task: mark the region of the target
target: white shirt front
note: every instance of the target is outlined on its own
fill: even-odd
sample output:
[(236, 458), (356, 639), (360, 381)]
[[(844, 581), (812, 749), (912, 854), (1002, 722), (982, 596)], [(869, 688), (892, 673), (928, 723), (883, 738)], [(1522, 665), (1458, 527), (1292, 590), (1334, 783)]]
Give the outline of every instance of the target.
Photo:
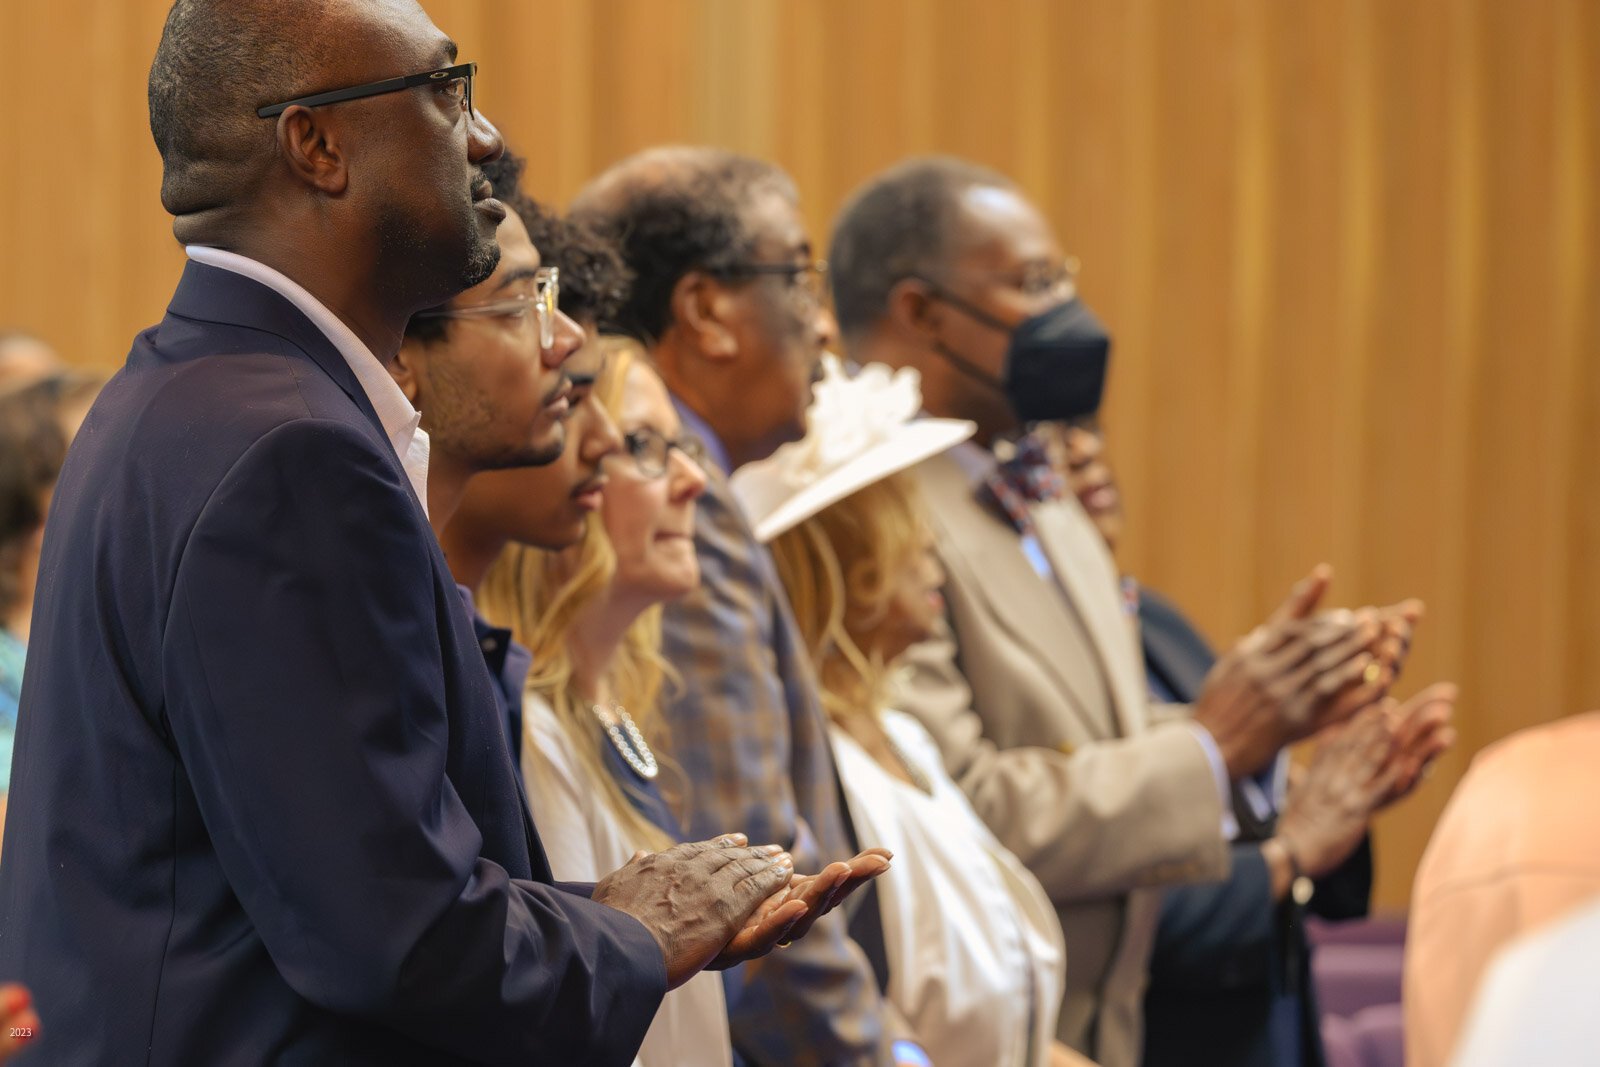
[(881, 721), (891, 740), (929, 782), (928, 794), (888, 773), (844, 730), (830, 726), (832, 744), (852, 820), (862, 846), (887, 846), (895, 856), (894, 865), (876, 882), (890, 976), (888, 994), (938, 1067), (1041, 1067), (1047, 1062), (1064, 988), (1064, 944), (1057, 916), (1040, 883), (996, 840), (944, 769), (937, 745), (915, 718), (888, 710)]
[(420, 427), (420, 416), (384, 365), (347, 325), (305, 289), (280, 272), (260, 262), (230, 251), (192, 244), (185, 249), (187, 256), (196, 262), (242, 275), (270, 288), (288, 300), (324, 334), (344, 358), (375, 411), (425, 513), (427, 506), (426, 484), (429, 454), (429, 436)]

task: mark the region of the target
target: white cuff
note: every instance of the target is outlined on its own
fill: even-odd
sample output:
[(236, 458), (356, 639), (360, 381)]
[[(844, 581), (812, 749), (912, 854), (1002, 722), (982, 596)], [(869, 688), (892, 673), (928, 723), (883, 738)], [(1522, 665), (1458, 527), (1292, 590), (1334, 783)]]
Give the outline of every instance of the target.
[(1220, 801), (1222, 814), (1221, 831), (1223, 838), (1228, 841), (1234, 841), (1239, 835), (1239, 826), (1233, 810), (1230, 781), (1225, 762), (1213, 737), (1205, 727), (1191, 720), (1185, 720), (1185, 725), (1189, 727), (1202, 749), (1212, 770)]

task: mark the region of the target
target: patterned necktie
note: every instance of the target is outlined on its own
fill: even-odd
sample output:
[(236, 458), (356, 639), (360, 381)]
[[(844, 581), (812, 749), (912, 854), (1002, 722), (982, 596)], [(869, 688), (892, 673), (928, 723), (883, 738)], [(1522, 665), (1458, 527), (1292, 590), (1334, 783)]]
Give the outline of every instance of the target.
[(1028, 505), (1059, 499), (1066, 489), (1064, 481), (1051, 465), (1044, 444), (1033, 434), (1028, 434), (1016, 440), (1014, 455), (998, 463), (979, 489), (980, 497), (997, 506), (1021, 535), (1029, 535), (1035, 531)]

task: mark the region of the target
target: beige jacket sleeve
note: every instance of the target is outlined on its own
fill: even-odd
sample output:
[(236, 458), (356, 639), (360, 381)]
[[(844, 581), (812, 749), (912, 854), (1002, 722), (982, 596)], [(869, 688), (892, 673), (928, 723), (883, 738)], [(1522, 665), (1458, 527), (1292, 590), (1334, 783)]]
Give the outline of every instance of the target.
[(1053, 748), (1042, 743), (1000, 749), (985, 733), (984, 720), (973, 710), (971, 691), (956, 664), (954, 644), (946, 632), (909, 652), (900, 706), (920, 720), (939, 744), (947, 769), (1000, 840), (1034, 872), (1057, 904), (1119, 895), (1136, 888), (1172, 883), (1221, 879), (1228, 871), (1229, 850), (1221, 834), (1222, 808), (1211, 767), (1199, 742), (1180, 722), (1170, 722), (1130, 736), (1106, 740), (1070, 739), (1065, 729)]

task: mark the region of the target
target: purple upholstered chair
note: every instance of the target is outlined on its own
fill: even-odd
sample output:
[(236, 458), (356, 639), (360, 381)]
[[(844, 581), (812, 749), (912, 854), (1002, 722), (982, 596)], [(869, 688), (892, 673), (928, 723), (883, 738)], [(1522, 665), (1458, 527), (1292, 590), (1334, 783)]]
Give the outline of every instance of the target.
[(1322, 1016), (1321, 1028), (1327, 1067), (1404, 1067), (1403, 1015), (1401, 1005), (1397, 1003), (1364, 1008), (1351, 1019), (1331, 1014)]
[(1345, 1018), (1334, 1015), (1323, 1015), (1320, 1028), (1324, 1046), (1326, 1067), (1367, 1067), (1364, 1060), (1359, 1037), (1352, 1022)]
[(1356, 1035), (1366, 1067), (1404, 1067), (1403, 1011), (1400, 1003), (1390, 1003), (1362, 1009), (1349, 1021)]
[(1312, 973), (1320, 1008), (1323, 1013), (1351, 1018), (1364, 1008), (1397, 1003), (1401, 1000), (1402, 972), (1402, 949), (1400, 945), (1330, 944), (1317, 948), (1312, 958)]
[(1342, 944), (1377, 945), (1383, 944), (1404, 945), (1407, 922), (1405, 914), (1389, 914), (1356, 921), (1329, 922), (1309, 916), (1306, 923), (1306, 931), (1309, 941), (1315, 946)]

